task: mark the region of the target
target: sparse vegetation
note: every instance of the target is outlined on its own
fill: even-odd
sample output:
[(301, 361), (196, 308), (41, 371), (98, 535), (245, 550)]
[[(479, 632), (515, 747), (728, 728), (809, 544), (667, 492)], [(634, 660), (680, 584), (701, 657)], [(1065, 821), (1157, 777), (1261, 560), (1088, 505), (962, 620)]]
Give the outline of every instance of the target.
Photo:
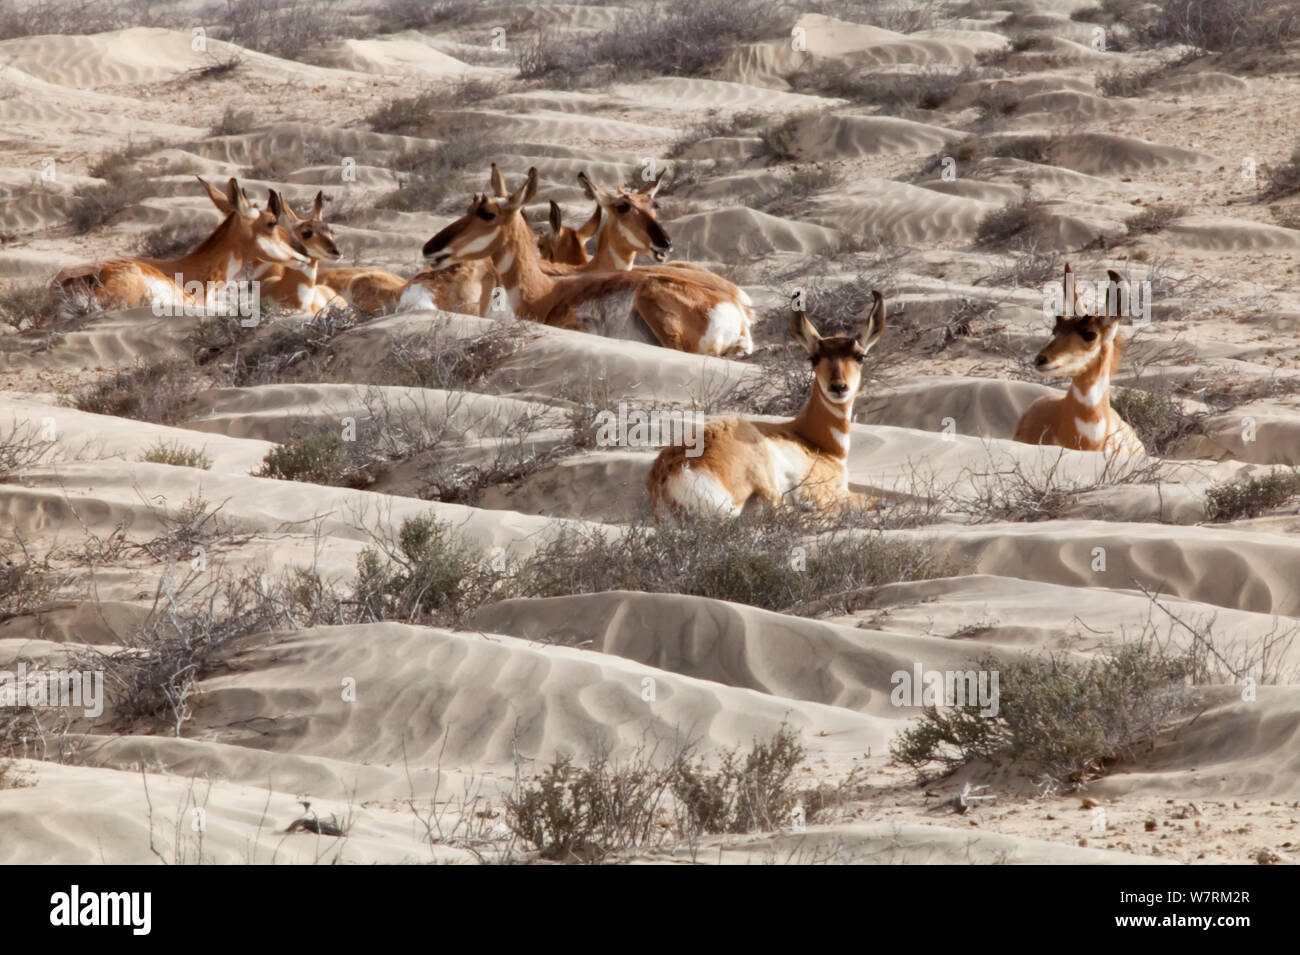
[(367, 441), (345, 440), (337, 428), (318, 427), (304, 429), (266, 454), (261, 468), (254, 472), (254, 476), (296, 481), (329, 486), (361, 488), (373, 482), (374, 477), (367, 468), (373, 463), (369, 454)]
[(976, 229), (976, 242), (983, 244), (1005, 243), (1014, 238), (1019, 238), (1026, 241), (1033, 241), (1042, 235), (1050, 223), (1051, 218), (1042, 201), (1027, 195), (1021, 200), (989, 213), (980, 219)]
[(1297, 147), (1288, 159), (1280, 163), (1265, 165), (1264, 172), (1266, 181), (1261, 198), (1266, 200), (1287, 197), (1300, 192), (1300, 147)]
[(1207, 519), (1213, 522), (1222, 522), (1257, 517), (1270, 510), (1283, 506), (1300, 494), (1300, 468), (1274, 469), (1260, 476), (1250, 476), (1213, 486), (1206, 493)]
[(886, 73), (860, 66), (855, 66), (836, 60), (817, 61), (791, 78), (792, 85), (801, 92), (813, 92), (862, 104), (877, 106), (881, 114), (896, 115), (912, 108), (931, 110), (942, 109), (959, 86), (976, 78), (976, 71), (970, 68), (959, 71), (930, 68), (914, 73)]
[(1118, 760), (1133, 758), (1189, 711), (1195, 699), (1188, 682), (1197, 669), (1196, 653), (1160, 645), (1150, 633), (1142, 639), (1120, 646), (1110, 653), (1084, 660), (1066, 653), (1046, 653), (1008, 662), (988, 655), (971, 664), (974, 672), (999, 673), (997, 714), (981, 714), (980, 704), (926, 708), (916, 724), (901, 733), (890, 747), (895, 758), (924, 777), (936, 767), (945, 775), (971, 763), (1007, 763), (1021, 773), (1061, 785), (1076, 785), (1107, 772)]
[(1143, 390), (1135, 388), (1112, 389), (1111, 406), (1136, 432), (1149, 453), (1158, 456), (1165, 456), (1175, 451), (1188, 437), (1202, 432), (1206, 413), (1186, 411), (1183, 403), (1166, 388), (1154, 390)]
[(1124, 221), (1130, 238), (1163, 231), (1171, 222), (1188, 214), (1187, 206), (1176, 204), (1157, 203), (1146, 207), (1138, 214)]
[(181, 420), (196, 390), (192, 369), (187, 363), (174, 360), (157, 360), (137, 364), (129, 368), (116, 370), (97, 383), (74, 393), (66, 402), (81, 411), (171, 425)]
[(210, 469), (213, 463), (211, 458), (204, 449), (184, 445), (179, 441), (167, 441), (160, 439), (142, 453), (138, 460), (142, 462), (194, 468), (204, 470)]
[(227, 105), (221, 118), (211, 131), (210, 136), (227, 136), (245, 133), (255, 128), (257, 119), (255, 112), (251, 110), (241, 110), (231, 105)]
[(755, 741), (749, 752), (725, 751), (716, 770), (702, 760), (692, 761), (684, 745), (663, 762), (642, 750), (625, 762), (613, 761), (605, 750), (598, 750), (581, 766), (570, 756), (559, 753), (536, 781), (519, 787), (506, 800), (507, 824), (513, 833), (549, 860), (597, 862), (614, 853), (651, 847), (670, 838), (684, 838), (690, 845), (703, 833), (773, 831), (787, 825), (800, 794), (793, 781), (794, 771), (804, 758), (804, 750), (793, 730), (784, 725), (768, 741)]

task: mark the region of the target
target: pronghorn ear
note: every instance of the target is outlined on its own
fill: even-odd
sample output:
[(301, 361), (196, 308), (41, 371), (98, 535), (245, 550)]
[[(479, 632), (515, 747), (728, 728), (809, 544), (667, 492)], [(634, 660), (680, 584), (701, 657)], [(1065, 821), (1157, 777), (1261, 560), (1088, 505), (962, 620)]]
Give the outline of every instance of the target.
[(227, 196), (210, 183), (200, 177), (196, 176), (196, 179), (203, 185), (215, 207), (224, 215), (230, 215), (234, 213), (235, 209)]
[(791, 322), (790, 326), (792, 335), (805, 349), (811, 355), (816, 355), (818, 351), (817, 346), (822, 337), (803, 311), (796, 308), (792, 301), (790, 312), (791, 316)]
[(279, 193), (274, 190), (268, 189), (268, 210), (279, 220), (285, 218), (285, 211), (287, 207)]
[(577, 233), (580, 240), (585, 241), (593, 236), (598, 232), (603, 213), (602, 208), (598, 203), (595, 207), (594, 212), (584, 224), (578, 228)]
[(549, 204), (549, 223), (553, 232), (557, 237), (560, 233), (562, 228), (562, 211), (555, 201), (551, 200)]
[(538, 186), (538, 173), (536, 167), (530, 167), (527, 179), (515, 193), (508, 199), (503, 208), (503, 212), (515, 212), (527, 204), (535, 196)]
[(881, 336), (884, 330), (886, 322), (886, 313), (883, 295), (878, 290), (872, 290), (873, 304), (867, 317), (858, 335), (859, 344), (867, 352), (874, 346)]
[(313, 219), (320, 219), (323, 211), (323, 192), (319, 191), (318, 192), (315, 197), (313, 205), (312, 216)]
[(228, 192), (227, 197), (235, 211), (241, 216), (251, 218), (255, 213), (251, 204), (235, 178), (231, 177), (228, 182)]
[(1122, 317), (1121, 313), (1123, 300), (1122, 290), (1124, 279), (1117, 271), (1110, 269), (1107, 273), (1110, 285), (1116, 288), (1116, 307), (1114, 313), (1111, 312), (1111, 298), (1108, 286), (1104, 307), (1105, 319), (1108, 323), (1118, 323)]
[(510, 194), (502, 172), (497, 164), (494, 161), (491, 165), (490, 180), (490, 188), (494, 196), (499, 197), (504, 197)]
[(639, 190), (643, 195), (653, 198), (657, 192), (667, 170), (666, 168), (661, 170), (656, 178), (652, 181), (648, 183), (644, 183)]

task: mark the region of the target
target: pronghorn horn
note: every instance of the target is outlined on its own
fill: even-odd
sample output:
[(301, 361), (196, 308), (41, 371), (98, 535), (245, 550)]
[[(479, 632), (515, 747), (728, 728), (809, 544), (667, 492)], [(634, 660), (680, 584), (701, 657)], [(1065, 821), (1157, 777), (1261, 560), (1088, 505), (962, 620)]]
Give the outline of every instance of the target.
[(590, 180), (585, 171), (580, 171), (577, 175), (578, 181), (583, 188), (586, 195), (589, 199), (598, 201), (598, 197), (594, 185)]
[(323, 211), (323, 192), (319, 190), (314, 199), (312, 218), (316, 219), (320, 219)]
[(494, 195), (498, 197), (504, 197), (508, 195), (509, 191), (506, 185), (503, 173), (495, 162), (491, 163), (490, 183), (490, 187)]
[(875, 345), (883, 333), (886, 322), (886, 313), (883, 295), (877, 290), (872, 290), (873, 304), (867, 317), (858, 335), (858, 341), (864, 350), (868, 350)]

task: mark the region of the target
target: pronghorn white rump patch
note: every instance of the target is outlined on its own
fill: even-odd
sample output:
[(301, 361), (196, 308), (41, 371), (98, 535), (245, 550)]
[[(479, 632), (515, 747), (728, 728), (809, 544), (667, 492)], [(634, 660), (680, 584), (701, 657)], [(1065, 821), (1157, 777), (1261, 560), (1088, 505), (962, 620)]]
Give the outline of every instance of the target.
[(398, 306), (398, 310), (419, 309), (436, 309), (437, 305), (430, 290), (418, 282), (409, 285), (401, 291)]
[(668, 475), (664, 483), (664, 492), (666, 497), (690, 513), (708, 515), (739, 516), (741, 508), (722, 484), (711, 472), (703, 469), (692, 469), (688, 464)]
[(1073, 422), (1079, 434), (1091, 442), (1099, 442), (1106, 436), (1106, 421), (1089, 421), (1076, 417)]
[(709, 355), (719, 355), (735, 347), (741, 340), (747, 331), (745, 316), (741, 309), (734, 303), (728, 301), (715, 304), (708, 312), (709, 324), (699, 343), (698, 353)]

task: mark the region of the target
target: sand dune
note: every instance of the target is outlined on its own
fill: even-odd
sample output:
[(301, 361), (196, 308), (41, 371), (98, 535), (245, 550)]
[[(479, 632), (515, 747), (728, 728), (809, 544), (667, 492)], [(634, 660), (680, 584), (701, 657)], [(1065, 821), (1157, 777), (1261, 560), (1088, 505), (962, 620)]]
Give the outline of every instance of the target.
[[(1294, 788), (1300, 769), (1300, 552), (1289, 468), (1300, 466), (1297, 385), (1294, 195), (1264, 192), (1293, 152), (1295, 80), (1271, 53), (1185, 58), (1147, 44), (1134, 21), (1109, 24), (1105, 53), (1075, 2), (1016, 6), (802, 11), (674, 76), (648, 51), (628, 63), (590, 65), (566, 55), (622, 28), (633, 52), (674, 40), (636, 32), (636, 4), (497, 3), (434, 11), (419, 29), (390, 9), (348, 9), (343, 30), (312, 34), (291, 60), (208, 37), (203, 51), (185, 26), (0, 40), (0, 428), (38, 428), (52, 443), (39, 460), (0, 461), (0, 665), (64, 666), (90, 651), (119, 654), (188, 587), (235, 583), (301, 587), (199, 669), (186, 720), (128, 718), (116, 691), (101, 718), (74, 717), (75, 756), (57, 762), (47, 738), (0, 738), (24, 785), (0, 791), (0, 862), (143, 865), (166, 862), (476, 863), (505, 848), (504, 794), (534, 782), (557, 755), (668, 756), (688, 738), (708, 761), (789, 728), (805, 751), (795, 788), (856, 780), (847, 801), (810, 820), (621, 851), (618, 862), (758, 864), (776, 862), (1099, 864), (1294, 861)], [(755, 310), (755, 354), (733, 361), (544, 326), (430, 310), (360, 317), (277, 380), (234, 386), (231, 359), (194, 365), (194, 317), (157, 317), (149, 307), (49, 316), (39, 290), (61, 266), (137, 254), (161, 232), (215, 228), (221, 219), (193, 179), (238, 179), (259, 203), (274, 188), (304, 212), (319, 190), (344, 263), (415, 274), (428, 237), (461, 215), (496, 161), (513, 187), (534, 167), (541, 179), (525, 218), (540, 225), (552, 200), (574, 226), (592, 213), (578, 172), (609, 188), (642, 184), (647, 166), (669, 170), (653, 209), (672, 242), (671, 260), (705, 266), (744, 289)], [(885, 294), (889, 317), (852, 414), (845, 485), (882, 505), (843, 535), (922, 547), (946, 576), (851, 589), (781, 613), (705, 596), (623, 590), (523, 598), (517, 565), (563, 532), (657, 535), (645, 486), (657, 445), (589, 439), (590, 418), (621, 403), (698, 422), (799, 406), (814, 380), (807, 354), (789, 339), (787, 304), (795, 288), (816, 289), (809, 317), (822, 329), (852, 330), (872, 288)], [(923, 711), (891, 698), (899, 671), (997, 669), (1050, 652), (1094, 662), (1149, 636), (1205, 658), (1192, 719), (1054, 791), (1024, 762), (976, 764), (922, 786), (890, 750)], [(1033, 357), (1052, 337), (1041, 294), (1068, 262), (1087, 281), (1113, 270), (1153, 286), (1150, 323), (1122, 331), (1129, 348), (1106, 382), (1154, 454), (1132, 460), (1011, 440), (1026, 408), (1070, 384), (1031, 376)], [(363, 590), (364, 555), (426, 516), (444, 522), (492, 571), (441, 569), (488, 595), (442, 627), (396, 621)], [(161, 359), (191, 371), (195, 393), (165, 425), (75, 410), (73, 395)], [(357, 489), (255, 477), (269, 451), (316, 428), (369, 455)], [(994, 243), (976, 239), (981, 220), (1031, 196), (1045, 219)], [(488, 833), (471, 845), (429, 838), (409, 800)], [(304, 802), (347, 823), (347, 839), (285, 832)], [(143, 462), (160, 443), (203, 451), (209, 468)], [(394, 376), (394, 352), (414, 342), (437, 353), (418, 375)], [(27, 559), (44, 589), (27, 605), (6, 591)], [(176, 524), (200, 500), (218, 511), (193, 541)], [(958, 817), (950, 801), (968, 781), (996, 797)], [(1210, 500), (1230, 483), (1256, 507), (1217, 516)], [(1125, 222), (1154, 206), (1182, 211), (1140, 235)], [(1095, 831), (1073, 783), (1104, 804), (1110, 827)], [(257, 341), (295, 332), (304, 318), (278, 314)], [(1115, 96), (1106, 75), (1161, 73)], [(374, 121), (381, 108), (411, 96), (404, 124)], [(306, 610), (313, 579), (342, 602)], [(366, 383), (392, 380), (455, 382), (436, 389)], [(201, 843), (189, 825), (199, 807), (207, 814)]]

